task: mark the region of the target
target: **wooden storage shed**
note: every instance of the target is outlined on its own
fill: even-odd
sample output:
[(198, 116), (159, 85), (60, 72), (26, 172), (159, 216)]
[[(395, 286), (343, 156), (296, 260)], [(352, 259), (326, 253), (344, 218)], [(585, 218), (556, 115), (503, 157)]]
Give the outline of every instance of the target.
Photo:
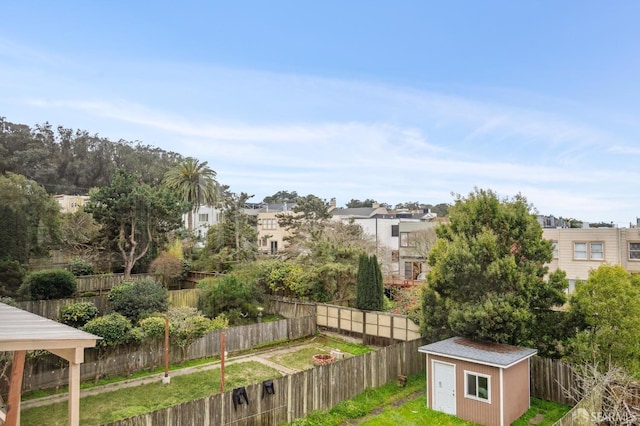
[(510, 425), (530, 408), (530, 358), (538, 352), (532, 349), (500, 344), (480, 342), (460, 337), (455, 337), (420, 347), (419, 351), (426, 354), (427, 382), (427, 404), (429, 408), (457, 416), (462, 419), (489, 426), (499, 426)]

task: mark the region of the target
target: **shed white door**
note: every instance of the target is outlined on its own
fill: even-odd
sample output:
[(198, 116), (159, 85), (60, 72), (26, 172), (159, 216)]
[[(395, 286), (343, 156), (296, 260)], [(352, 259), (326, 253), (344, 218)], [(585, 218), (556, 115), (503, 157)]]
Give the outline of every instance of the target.
[(433, 367), (432, 395), (433, 397), (433, 409), (439, 411), (449, 414), (456, 415), (455, 382), (455, 365), (433, 361)]

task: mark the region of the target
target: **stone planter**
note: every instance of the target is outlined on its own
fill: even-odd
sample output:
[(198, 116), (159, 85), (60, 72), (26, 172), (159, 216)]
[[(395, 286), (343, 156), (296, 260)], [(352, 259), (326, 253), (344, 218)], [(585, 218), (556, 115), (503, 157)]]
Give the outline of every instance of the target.
[(318, 366), (325, 365), (331, 363), (335, 360), (335, 356), (328, 354), (317, 354), (312, 356), (312, 361), (314, 365)]

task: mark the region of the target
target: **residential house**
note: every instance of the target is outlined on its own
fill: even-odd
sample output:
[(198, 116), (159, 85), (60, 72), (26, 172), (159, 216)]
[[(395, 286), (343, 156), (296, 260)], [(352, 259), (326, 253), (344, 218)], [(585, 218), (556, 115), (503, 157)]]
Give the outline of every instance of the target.
[(59, 204), (61, 209), (61, 213), (75, 213), (89, 200), (90, 196), (73, 195), (59, 194), (53, 196)]
[(266, 204), (257, 210), (258, 242), (259, 251), (265, 254), (275, 255), (280, 251), (285, 248), (285, 237), (289, 235), (289, 231), (279, 225), (277, 216), (283, 214), (294, 214), (292, 209), (296, 204), (287, 203), (275, 203), (273, 204)]
[(426, 253), (424, 245), (425, 234), (436, 225), (436, 215), (427, 210), (413, 213), (408, 211), (387, 212), (385, 208), (385, 213), (372, 211), (368, 217), (354, 217), (343, 214), (337, 216), (343, 220), (349, 220), (361, 226), (366, 234), (372, 237), (376, 244), (376, 254), (383, 267), (383, 273), (391, 279), (410, 280), (422, 279), (421, 275), (427, 271), (426, 260)]
[[(193, 213), (193, 232), (196, 237), (205, 238), (209, 227), (218, 223), (222, 220), (222, 212), (219, 208), (209, 205), (200, 205)], [(182, 215), (182, 219), (185, 229), (188, 225), (188, 212)]]

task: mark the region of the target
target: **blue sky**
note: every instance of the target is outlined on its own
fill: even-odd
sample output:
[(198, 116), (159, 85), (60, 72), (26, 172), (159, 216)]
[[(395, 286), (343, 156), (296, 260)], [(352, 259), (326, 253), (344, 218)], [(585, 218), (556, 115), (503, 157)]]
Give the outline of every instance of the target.
[(0, 31), (0, 115), (13, 122), (33, 125), (45, 122), (85, 130), (113, 139), (136, 140), (208, 162), (232, 191), (254, 194), (257, 201), (282, 189), (336, 200), (340, 206), (354, 199), (371, 198), (391, 204), (413, 200), (433, 204), (453, 201), (452, 193), (468, 194), (475, 187), (492, 189), (503, 197), (522, 193), (541, 213), (626, 226), (640, 215), (640, 142), (640, 44), (640, 2), (553, 1), (519, 2), (497, 1), (235, 1), (170, 2), (156, 1), (25, 1), (3, 4)]

